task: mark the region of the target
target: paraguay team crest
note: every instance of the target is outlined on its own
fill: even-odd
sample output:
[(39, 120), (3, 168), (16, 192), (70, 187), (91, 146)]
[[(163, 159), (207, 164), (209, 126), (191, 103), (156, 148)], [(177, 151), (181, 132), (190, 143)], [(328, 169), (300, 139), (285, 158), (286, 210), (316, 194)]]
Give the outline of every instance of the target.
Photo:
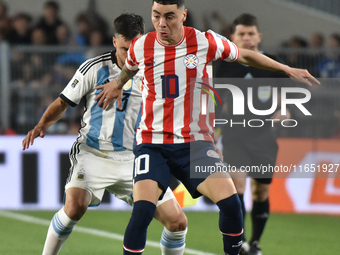
[(187, 68), (192, 69), (196, 68), (198, 65), (198, 57), (196, 55), (192, 54), (189, 54), (184, 57), (184, 64)]

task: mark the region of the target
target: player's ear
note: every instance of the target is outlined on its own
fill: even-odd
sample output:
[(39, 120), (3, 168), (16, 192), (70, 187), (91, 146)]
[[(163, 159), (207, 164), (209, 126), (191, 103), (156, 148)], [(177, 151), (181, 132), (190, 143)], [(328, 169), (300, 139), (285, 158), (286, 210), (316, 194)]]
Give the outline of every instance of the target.
[(233, 41), (234, 41), (234, 34), (230, 34), (230, 40)]
[(113, 46), (116, 48), (117, 48), (116, 45), (116, 38), (114, 37), (112, 37)]
[(259, 44), (262, 40), (262, 33), (259, 33), (258, 38), (259, 36), (259, 42), (258, 42)]
[(187, 18), (187, 10), (186, 8), (183, 12), (182, 22), (185, 22)]

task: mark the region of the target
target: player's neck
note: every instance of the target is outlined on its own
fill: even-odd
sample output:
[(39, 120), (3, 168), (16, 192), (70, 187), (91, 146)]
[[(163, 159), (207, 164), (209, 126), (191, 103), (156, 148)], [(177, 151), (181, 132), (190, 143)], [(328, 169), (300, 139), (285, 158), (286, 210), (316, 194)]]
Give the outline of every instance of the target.
[(122, 62), (118, 55), (117, 56), (117, 51), (115, 54), (117, 60), (117, 64), (120, 69), (122, 69), (125, 63), (122, 63)]
[(181, 31), (177, 34), (179, 35), (176, 35), (172, 38), (167, 39), (163, 39), (159, 36), (158, 35), (158, 39), (162, 44), (169, 45), (175, 45), (177, 44), (183, 39), (184, 35), (184, 28), (182, 25)]

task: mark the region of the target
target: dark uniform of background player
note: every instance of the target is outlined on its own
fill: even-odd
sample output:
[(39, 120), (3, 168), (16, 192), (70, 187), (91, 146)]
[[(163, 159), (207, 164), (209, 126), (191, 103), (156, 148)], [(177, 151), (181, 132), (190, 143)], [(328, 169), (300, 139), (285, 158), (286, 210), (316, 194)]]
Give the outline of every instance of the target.
[[(289, 116), (281, 116), (281, 111), (278, 110), (269, 116), (262, 116), (254, 115), (249, 110), (245, 102), (245, 115), (233, 115), (232, 102), (232, 96), (229, 90), (223, 90), (222, 95), (218, 92), (223, 99), (222, 110), (216, 109), (216, 118), (230, 120), (240, 123), (245, 120), (245, 127), (239, 123), (231, 127), (230, 122), (224, 125), (220, 125), (221, 130), (224, 161), (238, 169), (242, 166), (251, 166), (270, 165), (275, 166), (278, 147), (276, 140), (277, 136), (275, 130), (271, 121), (264, 121), (267, 119), (289, 119)], [(253, 201), (253, 205), (251, 214), (252, 224), (252, 236), (249, 243), (244, 242), (240, 254), (257, 255), (262, 254), (258, 244), (266, 223), (269, 213), (269, 203), (268, 199), (269, 185), (272, 180), (272, 174), (264, 176), (260, 174), (255, 175), (248, 173), (251, 178), (251, 188)], [(231, 40), (240, 48), (245, 48), (259, 52), (258, 46), (261, 41), (261, 35), (258, 30), (256, 17), (249, 14), (242, 14), (234, 20), (232, 28)], [(228, 63), (224, 61), (218, 61), (213, 63), (214, 78), (281, 78), (288, 77), (278, 72), (274, 72), (243, 65), (236, 62), (232, 63)], [(249, 85), (250, 80), (239, 79), (231, 80), (237, 87), (241, 89), (247, 103), (247, 88), (251, 86), (253, 89), (253, 105), (256, 110), (266, 110), (271, 108), (272, 104), (272, 88), (269, 86), (280, 87), (279, 83), (274, 84), (262, 83), (258, 80), (252, 79)], [(245, 210), (243, 197), (247, 173), (241, 173), (236, 176), (232, 176), (241, 201), (243, 214), (245, 217)], [(261, 119), (265, 123), (263, 127), (249, 127), (247, 123), (249, 119)], [(274, 56), (264, 53), (267, 56), (276, 60)], [(253, 125), (259, 125), (259, 123), (254, 122)], [(290, 115), (288, 108), (286, 113)]]

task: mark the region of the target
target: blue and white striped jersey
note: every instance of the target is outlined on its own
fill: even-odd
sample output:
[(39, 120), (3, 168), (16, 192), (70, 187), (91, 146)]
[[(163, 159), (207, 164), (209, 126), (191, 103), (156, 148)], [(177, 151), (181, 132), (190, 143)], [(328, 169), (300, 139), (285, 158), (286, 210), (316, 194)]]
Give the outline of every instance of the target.
[(127, 82), (123, 88), (123, 110), (118, 109), (117, 102), (109, 106), (109, 109), (105, 110), (97, 106), (97, 102), (93, 99), (99, 94), (101, 90), (96, 90), (95, 87), (106, 83), (118, 77), (121, 71), (117, 64), (116, 56), (114, 51), (112, 51), (88, 60), (81, 65), (73, 77), (65, 88), (60, 94), (60, 98), (73, 107), (79, 104), (82, 98), (85, 97), (85, 107), (82, 120), (82, 126), (79, 131), (78, 142), (86, 143), (89, 146), (101, 150), (106, 150), (110, 151), (115, 150), (119, 151), (128, 149), (132, 150), (135, 143), (135, 131), (140, 121), (141, 101), (142, 103), (141, 91), (142, 77), (137, 74), (133, 79)]

